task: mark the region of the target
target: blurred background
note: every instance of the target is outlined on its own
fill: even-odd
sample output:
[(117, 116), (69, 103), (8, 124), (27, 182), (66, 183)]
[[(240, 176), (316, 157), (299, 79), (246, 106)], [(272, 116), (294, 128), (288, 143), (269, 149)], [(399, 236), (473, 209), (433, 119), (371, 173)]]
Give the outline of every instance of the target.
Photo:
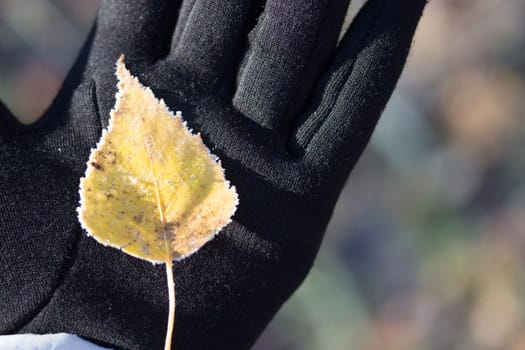
[[(494, 349), (525, 350), (525, 23), (525, 0), (433, 0), (428, 6), (420, 24), (406, 69), (366, 151), (352, 175), (340, 199), (316, 263), (305, 283), (285, 305), (256, 344), (255, 349), (302, 350), (361, 350)], [(0, 96), (23, 121), (29, 122), (43, 112), (55, 94), (83, 42), (98, 7), (98, 0), (0, 0)], [(364, 1), (356, 0), (351, 6), (349, 20)]]

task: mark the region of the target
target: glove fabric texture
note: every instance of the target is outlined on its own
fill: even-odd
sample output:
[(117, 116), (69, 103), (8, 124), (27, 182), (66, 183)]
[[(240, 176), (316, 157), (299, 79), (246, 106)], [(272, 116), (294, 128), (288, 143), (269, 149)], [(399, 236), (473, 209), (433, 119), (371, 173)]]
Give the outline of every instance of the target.
[(115, 62), (122, 52), (129, 70), (173, 110), (181, 110), (190, 128), (201, 133), (205, 144), (221, 159), (227, 177), (238, 190), (240, 205), (232, 223), (194, 255), (174, 266), (177, 295), (174, 349), (249, 349), (280, 307), (302, 282), (312, 265), (342, 187), (363, 150), (403, 68), (415, 30), (426, 0), (369, 0), (339, 43), (338, 38), (349, 0), (318, 1), (306, 0), (229, 1), (209, 0), (104, 0), (90, 35), (56, 99), (42, 117), (31, 126), (20, 125), (7, 108), (0, 104), (0, 334), (70, 332), (105, 347), (120, 349), (162, 349), (168, 311), (165, 269), (100, 245), (81, 230), (76, 214), (79, 180), (85, 170), (88, 156), (106, 126), (116, 91)]

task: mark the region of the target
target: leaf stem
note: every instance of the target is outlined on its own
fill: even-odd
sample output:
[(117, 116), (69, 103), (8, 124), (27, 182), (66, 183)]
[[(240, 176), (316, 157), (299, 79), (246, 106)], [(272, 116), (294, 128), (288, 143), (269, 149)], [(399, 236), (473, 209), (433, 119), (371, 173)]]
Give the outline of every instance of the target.
[(172, 338), (174, 326), (175, 318), (175, 309), (176, 305), (175, 300), (175, 285), (173, 275), (173, 264), (171, 259), (165, 262), (166, 268), (167, 279), (169, 299), (169, 311), (167, 327), (164, 350), (172, 350)]

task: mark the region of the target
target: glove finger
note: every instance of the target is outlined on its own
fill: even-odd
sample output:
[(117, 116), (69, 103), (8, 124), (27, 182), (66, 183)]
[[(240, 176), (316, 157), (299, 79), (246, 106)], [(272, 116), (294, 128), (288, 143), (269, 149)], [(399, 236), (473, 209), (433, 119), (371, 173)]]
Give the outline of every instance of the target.
[(326, 167), (331, 172), (342, 167), (345, 171), (340, 172), (344, 179), (361, 154), (368, 141), (380, 115), (393, 90), (405, 63), (416, 27), (427, 0), (371, 0), (364, 7), (354, 21), (343, 39), (331, 65), (325, 74), (314, 96), (312, 106), (298, 122), (289, 145), (290, 151), (296, 155), (304, 154), (307, 160)]
[(247, 0), (227, 2), (219, 0), (196, 0), (187, 16), (185, 26), (181, 34), (176, 31), (176, 35), (180, 35), (180, 40), (175, 36), (173, 40), (178, 40), (177, 44), (173, 47), (168, 59), (174, 62), (177, 67), (181, 67), (202, 82), (209, 82), (213, 84), (222, 74), (233, 53), (234, 48), (238, 41), (244, 25), (249, 16), (252, 1)]
[(315, 45), (326, 11), (326, 1), (317, 1), (301, 0), (291, 1), (269, 0), (256, 28), (250, 33), (250, 44), (239, 73), (238, 84), (233, 103), (238, 110), (262, 126), (271, 129), (276, 129), (279, 125), (294, 91), (297, 87), (300, 78)]
[(288, 120), (299, 114), (303, 109), (307, 103), (315, 83), (321, 74), (323, 69), (336, 48), (338, 40), (348, 7), (350, 0), (334, 0), (327, 3), (326, 13), (318, 35), (308, 63), (304, 70), (296, 90), (290, 106), (286, 113), (289, 117)]
[(98, 14), (92, 56), (97, 61), (92, 64), (101, 65), (109, 65), (112, 69), (120, 54), (125, 54), (128, 60), (140, 60), (153, 61), (168, 53), (172, 34), (180, 1), (158, 0), (104, 0)]

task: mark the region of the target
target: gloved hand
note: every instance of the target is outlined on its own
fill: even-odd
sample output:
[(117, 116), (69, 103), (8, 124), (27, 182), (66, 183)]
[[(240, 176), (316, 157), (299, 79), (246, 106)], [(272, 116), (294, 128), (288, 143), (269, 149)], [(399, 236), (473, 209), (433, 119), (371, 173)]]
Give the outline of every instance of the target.
[(162, 349), (168, 308), (164, 269), (95, 243), (83, 233), (77, 221), (78, 187), (90, 151), (106, 126), (116, 90), (115, 61), (124, 52), (128, 69), (174, 110), (181, 110), (190, 127), (201, 132), (204, 141), (221, 160), (228, 178), (237, 188), (241, 202), (233, 222), (199, 252), (173, 267), (178, 292), (174, 341), (175, 349), (248, 349), (279, 308), (305, 278), (313, 262), (341, 188), (365, 146), (401, 72), (426, 0), (369, 0), (337, 48), (337, 40), (349, 0), (319, 1), (293, 0), (246, 1), (190, 0), (180, 2), (164, 0), (104, 0), (93, 31), (52, 106), (35, 125), (21, 126), (4, 106), (0, 112), (0, 326), (1, 334), (72, 332), (104, 346), (126, 349)]

